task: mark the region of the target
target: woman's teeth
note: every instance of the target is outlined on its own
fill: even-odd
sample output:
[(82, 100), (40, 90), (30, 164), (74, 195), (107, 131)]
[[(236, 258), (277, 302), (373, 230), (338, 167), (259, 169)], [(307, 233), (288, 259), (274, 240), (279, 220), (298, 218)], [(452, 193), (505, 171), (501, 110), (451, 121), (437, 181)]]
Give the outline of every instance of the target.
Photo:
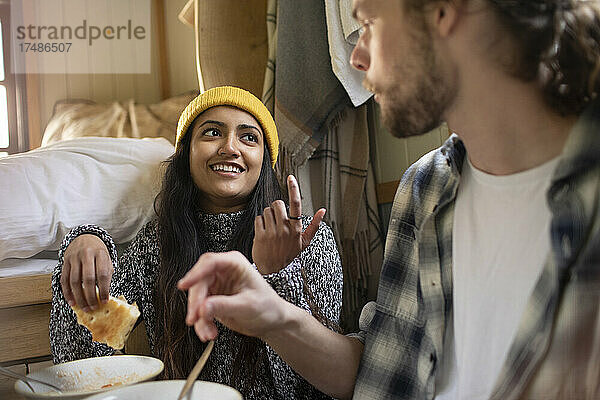
[(219, 171), (230, 172), (241, 173), (242, 171), (240, 167), (229, 165), (221, 165), (217, 164), (210, 167), (215, 171)]

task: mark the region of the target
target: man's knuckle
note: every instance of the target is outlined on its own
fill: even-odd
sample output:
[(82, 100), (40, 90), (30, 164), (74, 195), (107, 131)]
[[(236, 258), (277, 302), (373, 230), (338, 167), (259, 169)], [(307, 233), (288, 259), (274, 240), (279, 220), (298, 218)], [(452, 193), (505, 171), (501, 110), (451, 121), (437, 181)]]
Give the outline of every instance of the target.
[(206, 252), (201, 255), (198, 260), (198, 263), (202, 262), (203, 263), (208, 262), (213, 259), (214, 259), (215, 255), (215, 253), (210, 252)]

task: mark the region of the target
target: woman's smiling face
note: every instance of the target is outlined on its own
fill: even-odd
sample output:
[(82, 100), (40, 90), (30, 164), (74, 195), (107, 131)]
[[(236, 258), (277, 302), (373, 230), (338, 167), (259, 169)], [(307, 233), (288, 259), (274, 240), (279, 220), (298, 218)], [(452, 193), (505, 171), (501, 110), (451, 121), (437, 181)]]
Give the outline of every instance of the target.
[(195, 184), (203, 196), (200, 202), (201, 210), (208, 213), (233, 212), (245, 208), (250, 196), (256, 185), (260, 175), (264, 154), (264, 136), (260, 125), (250, 113), (230, 106), (216, 106), (205, 111), (197, 117), (191, 128), (191, 139), (189, 159), (190, 163), (190, 173)]

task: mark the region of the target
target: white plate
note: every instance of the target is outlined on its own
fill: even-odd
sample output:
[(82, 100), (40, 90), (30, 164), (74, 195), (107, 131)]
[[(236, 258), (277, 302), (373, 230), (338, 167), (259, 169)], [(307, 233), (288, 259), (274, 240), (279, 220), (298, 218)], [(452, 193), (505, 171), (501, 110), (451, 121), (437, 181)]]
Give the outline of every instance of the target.
[(36, 392), (32, 392), (24, 382), (20, 380), (15, 383), (15, 391), (28, 398), (39, 399), (59, 398), (64, 399), (81, 399), (95, 393), (108, 391), (123, 386), (152, 379), (162, 372), (164, 365), (159, 359), (144, 356), (130, 355), (111, 356), (83, 359), (55, 365), (27, 375), (33, 378), (56, 385), (62, 389), (61, 395), (42, 384), (30, 383)]
[[(111, 391), (106, 393), (97, 394), (88, 398), (87, 400), (154, 400), (177, 399), (185, 382), (184, 380), (167, 380), (159, 381), (147, 382), (117, 389)], [(236, 390), (228, 386), (212, 382), (200, 381), (196, 381), (192, 390), (192, 395), (187, 399), (192, 400), (204, 400), (208, 399), (215, 400), (242, 400), (241, 394)]]

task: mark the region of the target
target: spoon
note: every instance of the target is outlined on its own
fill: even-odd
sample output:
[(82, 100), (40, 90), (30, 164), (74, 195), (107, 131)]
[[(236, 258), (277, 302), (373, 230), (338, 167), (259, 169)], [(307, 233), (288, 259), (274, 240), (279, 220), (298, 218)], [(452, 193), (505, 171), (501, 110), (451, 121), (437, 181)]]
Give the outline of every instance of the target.
[(9, 369), (4, 367), (0, 367), (0, 374), (8, 377), (21, 380), (28, 386), (31, 391), (35, 393), (35, 391), (29, 382), (41, 384), (49, 387), (58, 393), (62, 393), (60, 388), (52, 384), (36, 379), (14, 372)]
[(193, 385), (205, 364), (212, 350), (214, 343), (211, 339), (199, 359), (190, 373), (178, 398), (178, 400), (182, 400), (188, 393), (193, 387)]

